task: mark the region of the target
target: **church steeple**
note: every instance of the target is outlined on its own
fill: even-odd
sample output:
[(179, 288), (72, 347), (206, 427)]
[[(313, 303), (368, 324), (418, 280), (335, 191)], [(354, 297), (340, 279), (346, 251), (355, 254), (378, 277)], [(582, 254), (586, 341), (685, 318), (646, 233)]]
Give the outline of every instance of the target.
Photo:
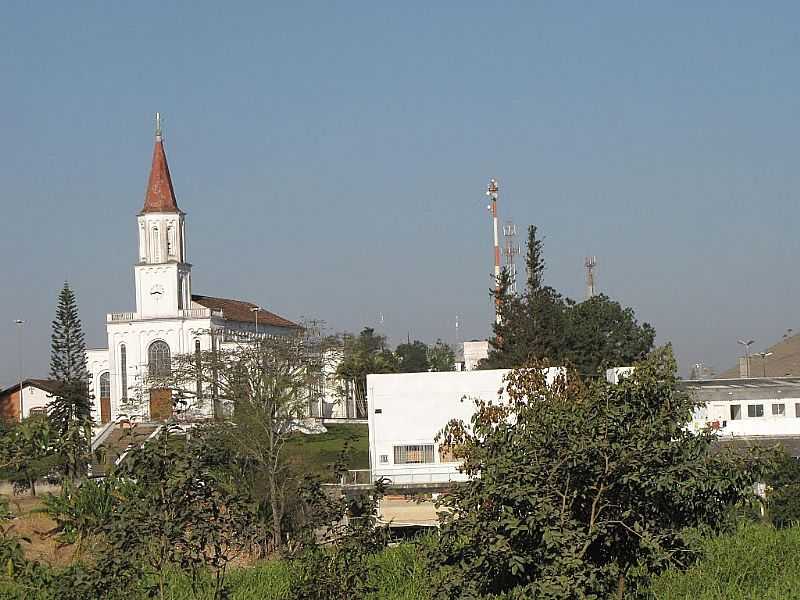
[(156, 122), (155, 143), (150, 173), (146, 192), (145, 201), (141, 214), (156, 212), (180, 212), (176, 200), (163, 143), (160, 113), (156, 113)]
[(138, 261), (135, 267), (137, 313), (148, 316), (176, 315), (178, 311), (191, 307), (191, 266), (187, 261), (186, 242), (185, 213), (178, 208), (164, 151), (160, 115), (156, 115), (155, 145), (144, 206), (138, 216), (139, 244)]

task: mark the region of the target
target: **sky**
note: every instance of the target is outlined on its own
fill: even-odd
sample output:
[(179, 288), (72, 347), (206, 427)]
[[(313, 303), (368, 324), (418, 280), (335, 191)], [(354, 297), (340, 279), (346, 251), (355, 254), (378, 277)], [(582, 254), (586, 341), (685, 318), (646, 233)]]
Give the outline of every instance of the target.
[[(755, 351), (776, 342), (789, 327), (800, 331), (796, 310), (800, 171), (794, 166), (800, 154), (798, 58), (800, 6), (797, 2), (402, 2), (260, 2), (5, 3), (0, 20), (0, 199), (4, 226), (0, 244), (0, 386), (15, 383), (21, 352), (24, 377), (47, 375), (50, 328), (59, 289), (67, 279), (77, 295), (88, 347), (105, 347), (105, 313), (132, 310), (137, 213), (142, 206), (152, 150), (154, 112), (163, 114), (165, 143), (179, 206), (188, 213), (188, 250), (195, 293), (251, 300), (287, 318), (323, 318), (331, 331), (355, 331), (373, 325), (393, 341), (486, 338), (491, 324), (492, 229), (484, 192), (490, 177), (500, 180), (500, 220), (513, 219), (521, 232), (534, 223), (545, 238), (546, 282), (577, 300), (584, 295), (583, 257), (596, 254), (598, 290), (632, 308), (658, 331), (658, 343), (673, 342), (682, 373), (699, 360), (721, 371), (735, 364), (739, 338), (755, 339)], [(25, 319), (18, 338), (14, 319)]]

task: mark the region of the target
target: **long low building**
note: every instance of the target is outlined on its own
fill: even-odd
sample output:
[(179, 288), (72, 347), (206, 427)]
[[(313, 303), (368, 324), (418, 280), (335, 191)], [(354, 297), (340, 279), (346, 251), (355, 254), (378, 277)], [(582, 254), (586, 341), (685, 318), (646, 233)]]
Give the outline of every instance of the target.
[(735, 438), (766, 442), (772, 440), (783, 443), (789, 452), (798, 445), (792, 441), (792, 437), (800, 438), (800, 377), (760, 377), (750, 378), (693, 380), (682, 382), (680, 386), (702, 403), (693, 417), (693, 428), (710, 427), (717, 431), (722, 442)]

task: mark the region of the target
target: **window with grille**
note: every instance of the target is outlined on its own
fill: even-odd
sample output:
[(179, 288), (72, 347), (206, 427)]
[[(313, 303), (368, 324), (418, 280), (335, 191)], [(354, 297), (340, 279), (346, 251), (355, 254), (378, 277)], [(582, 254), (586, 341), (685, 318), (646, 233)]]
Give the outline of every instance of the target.
[(45, 407), (34, 407), (29, 410), (29, 415), (30, 417), (41, 416), (47, 416), (47, 408)]
[(102, 398), (110, 398), (110, 376), (108, 372), (104, 372), (106, 373), (101, 374), (99, 380), (99, 396)]
[(414, 445), (394, 446), (394, 464), (413, 464), (434, 463), (434, 448), (433, 444), (426, 444), (424, 445)]
[(761, 403), (756, 405), (748, 405), (748, 417), (764, 417), (764, 407)]
[(170, 349), (166, 342), (159, 340), (151, 344), (148, 350), (148, 359), (149, 375), (152, 377), (159, 377), (168, 376), (171, 370), (170, 363)]

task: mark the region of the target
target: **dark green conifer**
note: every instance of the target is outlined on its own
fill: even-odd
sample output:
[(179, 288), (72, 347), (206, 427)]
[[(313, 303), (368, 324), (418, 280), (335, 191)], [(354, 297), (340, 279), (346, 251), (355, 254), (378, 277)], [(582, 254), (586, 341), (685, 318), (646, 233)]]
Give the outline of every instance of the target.
[(48, 414), (56, 432), (60, 437), (59, 444), (65, 467), (65, 474), (72, 479), (84, 472), (90, 448), (92, 419), (91, 413), (92, 404), (89, 392), (85, 342), (75, 296), (66, 281), (59, 295), (56, 317), (52, 323), (50, 372), (50, 378), (56, 382), (56, 391), (50, 401)]

